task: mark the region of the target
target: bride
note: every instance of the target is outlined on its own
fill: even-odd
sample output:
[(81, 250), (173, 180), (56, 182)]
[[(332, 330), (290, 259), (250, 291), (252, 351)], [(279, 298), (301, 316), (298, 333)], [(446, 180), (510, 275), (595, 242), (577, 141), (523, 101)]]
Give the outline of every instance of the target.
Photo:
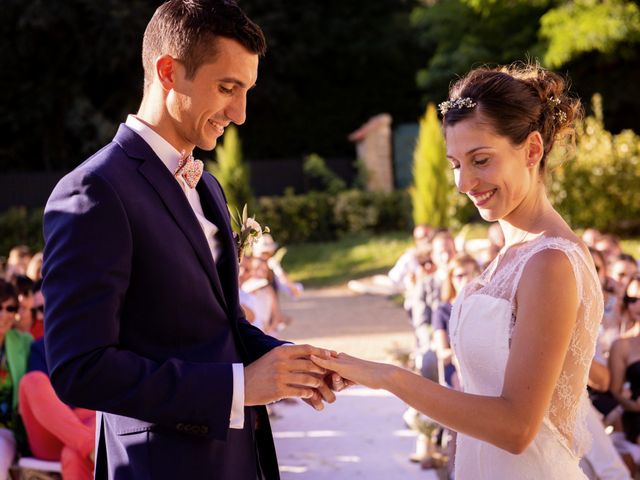
[(450, 327), (452, 344), (461, 369), (463, 392), (453, 391), (396, 366), (360, 360), (343, 353), (332, 359), (312, 358), (318, 365), (335, 372), (348, 381), (390, 391), (410, 405), (440, 423), (458, 432), (455, 465), (456, 479), (585, 479), (577, 463), (591, 442), (583, 420), (589, 406), (585, 388), (603, 305), (598, 279), (588, 250), (551, 205), (544, 187), (547, 157), (558, 140), (573, 137), (573, 122), (581, 112), (580, 101), (570, 96), (563, 78), (536, 65), (516, 65), (494, 69), (475, 69), (451, 87), (449, 100), (441, 104), (448, 159), (459, 191), (469, 196), (485, 220), (500, 222), (507, 244), (482, 275), (465, 287), (454, 304)]

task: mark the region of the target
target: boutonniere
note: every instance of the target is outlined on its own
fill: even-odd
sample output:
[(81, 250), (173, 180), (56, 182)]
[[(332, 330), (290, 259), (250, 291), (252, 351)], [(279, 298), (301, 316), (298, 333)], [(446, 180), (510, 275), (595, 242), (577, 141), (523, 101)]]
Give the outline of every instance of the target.
[(238, 262), (241, 263), (246, 250), (250, 248), (264, 233), (269, 233), (270, 230), (268, 226), (263, 227), (252, 217), (248, 217), (248, 208), (245, 203), (242, 214), (236, 209), (235, 215), (228, 206), (234, 229), (234, 238), (236, 242), (238, 259)]

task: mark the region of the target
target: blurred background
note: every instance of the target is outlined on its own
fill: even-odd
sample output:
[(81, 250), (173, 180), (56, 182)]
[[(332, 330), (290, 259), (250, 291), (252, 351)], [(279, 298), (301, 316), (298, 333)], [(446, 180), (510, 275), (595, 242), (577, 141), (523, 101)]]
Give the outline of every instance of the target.
[[(428, 105), (444, 101), (450, 83), (473, 67), (531, 60), (570, 77), (575, 93), (583, 99), (588, 116), (580, 126), (576, 149), (558, 154), (549, 184), (552, 199), (575, 229), (591, 227), (628, 237), (640, 232), (640, 61), (640, 9), (638, 1), (610, 0), (322, 0), (273, 1), (241, 0), (241, 5), (264, 30), (270, 47), (260, 66), (258, 85), (250, 94), (246, 125), (228, 131), (216, 152), (195, 152), (222, 181), (233, 207), (247, 203), (284, 243), (333, 241), (350, 236), (402, 232), (407, 241), (414, 223), (459, 229), (480, 219), (464, 197), (456, 193), (449, 175), (419, 175), (444, 160), (438, 131), (427, 134), (428, 124), (439, 123), (434, 110), (429, 117)], [(0, 45), (5, 64), (0, 82), (0, 253), (20, 243), (40, 250), (42, 207), (58, 179), (110, 140), (127, 114), (136, 111), (142, 95), (141, 41), (143, 29), (160, 1), (3, 0)]]

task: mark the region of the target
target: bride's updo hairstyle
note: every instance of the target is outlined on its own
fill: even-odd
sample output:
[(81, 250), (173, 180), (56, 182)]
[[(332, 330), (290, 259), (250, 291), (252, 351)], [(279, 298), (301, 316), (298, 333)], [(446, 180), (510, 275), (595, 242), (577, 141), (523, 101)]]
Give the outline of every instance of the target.
[(449, 100), (440, 104), (444, 129), (466, 119), (474, 117), (480, 121), (489, 124), (493, 131), (499, 135), (508, 138), (513, 145), (521, 145), (530, 133), (537, 130), (541, 134), (544, 144), (544, 153), (540, 163), (540, 171), (544, 170), (547, 156), (557, 141), (566, 140), (573, 143), (575, 133), (574, 122), (583, 114), (580, 100), (569, 93), (567, 83), (560, 75), (544, 69), (536, 64), (514, 64), (493, 69), (487, 68), (476, 68), (452, 85), (449, 92)]

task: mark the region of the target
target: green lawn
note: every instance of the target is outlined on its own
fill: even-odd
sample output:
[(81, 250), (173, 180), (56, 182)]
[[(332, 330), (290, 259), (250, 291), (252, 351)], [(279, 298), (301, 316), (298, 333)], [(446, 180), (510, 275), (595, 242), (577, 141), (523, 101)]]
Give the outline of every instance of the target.
[(412, 243), (411, 235), (407, 232), (392, 233), (349, 236), (335, 242), (323, 242), (294, 245), (287, 246), (287, 253), (283, 260), (283, 266), (293, 279), (301, 282), (308, 287), (314, 287), (341, 284), (349, 280), (387, 271)]
[[(344, 283), (351, 279), (387, 272), (404, 251), (413, 243), (409, 232), (396, 232), (383, 234), (361, 234), (347, 237), (334, 242), (323, 242), (292, 245), (287, 245), (287, 253), (282, 261), (285, 269), (294, 280), (302, 282), (306, 287), (315, 287), (335, 285)], [(640, 259), (640, 239), (623, 239), (622, 244), (624, 251)], [(479, 226), (472, 229), (467, 238), (482, 238), (481, 232), (486, 231)]]

